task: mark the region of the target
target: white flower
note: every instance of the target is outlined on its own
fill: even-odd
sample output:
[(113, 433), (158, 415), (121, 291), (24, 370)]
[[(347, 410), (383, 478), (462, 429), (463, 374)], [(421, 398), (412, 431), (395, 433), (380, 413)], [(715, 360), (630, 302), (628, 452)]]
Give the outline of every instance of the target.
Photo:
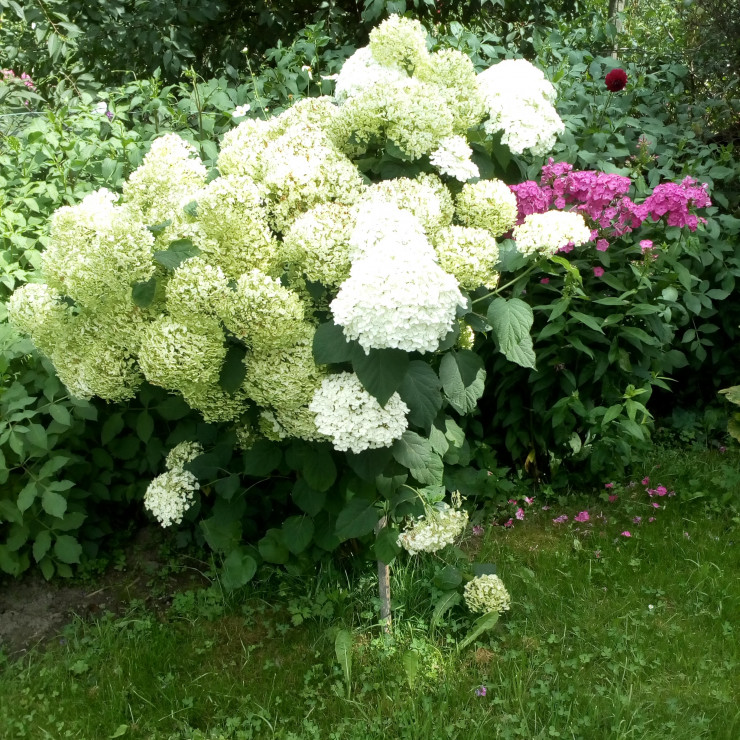
[(349, 450), (355, 453), (368, 449), (388, 447), (407, 430), (406, 415), (409, 409), (396, 392), (383, 407), (364, 389), (359, 379), (352, 373), (343, 372), (326, 377), (314, 394), (308, 409), (315, 414), (315, 424), (319, 432), (330, 437), (336, 450), (344, 451)]
[(439, 148), (433, 152), (430, 158), (430, 163), (438, 169), (441, 173), (464, 182), (480, 175), (478, 168), (471, 160), (472, 151), (463, 136), (452, 136), (441, 139)]
[(183, 441), (175, 446), (168, 454), (166, 460), (166, 466), (168, 470), (181, 469), (187, 464), (203, 453), (203, 449), (200, 443), (189, 441)]
[(250, 104), (244, 104), (239, 106), (238, 106), (233, 110), (231, 114), (233, 118), (240, 118), (245, 117), (251, 108)]
[(199, 490), (199, 483), (193, 474), (178, 467), (154, 478), (151, 482), (144, 496), (144, 505), (160, 523), (164, 527), (181, 522), (184, 514), (190, 507), (194, 500), (194, 492)]
[(376, 85), (385, 86), (392, 82), (405, 80), (409, 77), (402, 69), (382, 65), (376, 61), (368, 46), (359, 49), (345, 61), (340, 72), (336, 77), (336, 82), (334, 96), (338, 102), (343, 102)]
[(108, 109), (106, 101), (101, 101), (94, 106), (93, 112), (98, 115), (104, 115)]
[(468, 520), (468, 514), (463, 510), (451, 507), (442, 501), (437, 507), (430, 507), (426, 514), (413, 521), (398, 538), (398, 545), (404, 548), (412, 555), (422, 552), (435, 552), (454, 542), (464, 529)]
[(464, 591), (464, 599), (470, 611), (477, 613), (502, 612), (510, 609), (511, 599), (509, 594), (500, 578), (494, 574), (487, 574), (475, 578), (466, 584)]
[(527, 148), (535, 155), (542, 155), (551, 150), (557, 136), (564, 131), (564, 126), (553, 105), (556, 95), (555, 89), (540, 70), (524, 59), (501, 61), (478, 75), (477, 80), (479, 89), (485, 101), (489, 116), (483, 127), (488, 134), (503, 132), (502, 142), (514, 152), (520, 154)]
[(515, 227), (513, 234), (517, 249), (523, 256), (538, 253), (553, 255), (561, 248), (569, 244), (578, 246), (590, 240), (591, 232), (582, 215), (571, 212), (555, 211), (550, 211), (543, 213), (531, 214), (527, 216), (523, 224)]
[(369, 256), (354, 262), (349, 276), (330, 305), (336, 324), (342, 326), (346, 337), (357, 340), (368, 354), (371, 348), (398, 348), (410, 352), (430, 352), (436, 350), (440, 342), (449, 332), (455, 320), (457, 308), (466, 305), (455, 278), (444, 271), (430, 258), (411, 261), (389, 259), (382, 253), (377, 256)]

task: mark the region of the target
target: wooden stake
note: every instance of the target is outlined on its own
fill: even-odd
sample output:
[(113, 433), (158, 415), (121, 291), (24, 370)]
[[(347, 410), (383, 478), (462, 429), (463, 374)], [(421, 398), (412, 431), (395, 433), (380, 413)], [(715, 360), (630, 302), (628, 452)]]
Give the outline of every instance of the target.
[[(390, 634), (392, 618), (391, 613), (390, 588), (390, 572), (389, 565), (378, 559), (378, 577), (380, 604), (380, 619), (383, 629), (386, 634)], [(376, 537), (387, 524), (387, 517), (383, 516), (379, 521), (375, 529)]]

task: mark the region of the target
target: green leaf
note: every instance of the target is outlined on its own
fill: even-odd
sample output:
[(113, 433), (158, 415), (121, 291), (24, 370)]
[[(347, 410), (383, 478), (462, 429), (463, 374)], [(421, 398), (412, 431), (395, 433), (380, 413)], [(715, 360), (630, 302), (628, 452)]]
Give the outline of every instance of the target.
[(287, 563), (290, 557), (289, 551), (286, 545), (283, 532), (277, 529), (269, 529), (264, 537), (258, 543), (258, 550), (265, 561), (276, 564), (283, 564)]
[(183, 418), (191, 412), (190, 408), (181, 396), (172, 395), (168, 397), (154, 408), (162, 418), (168, 421), (175, 421)]
[(719, 393), (723, 394), (732, 404), (740, 405), (740, 386), (735, 386), (719, 391)]
[(229, 520), (223, 516), (215, 515), (200, 522), (200, 528), (210, 548), (215, 551), (224, 553), (230, 552), (239, 545), (241, 540), (242, 530), (241, 522), (237, 519)]
[(136, 431), (139, 438), (145, 443), (149, 441), (154, 430), (154, 422), (152, 416), (146, 411), (141, 411), (137, 417), (136, 426)]
[(336, 657), (342, 669), (346, 683), (349, 685), (351, 679), (353, 639), (350, 632), (346, 630), (339, 630), (336, 635), (334, 644)]
[(314, 525), (312, 520), (306, 516), (293, 516), (285, 520), (282, 527), (285, 543), (292, 554), (297, 555), (304, 551), (312, 541), (314, 530)]
[(419, 664), (419, 653), (415, 650), (412, 649), (405, 652), (402, 658), (402, 662), (409, 686), (413, 690), (418, 672)]
[(152, 277), (147, 281), (134, 283), (132, 287), (132, 300), (135, 305), (141, 308), (148, 308), (152, 303), (155, 296), (157, 285), (157, 281), (156, 277)]
[(336, 325), (332, 320), (318, 326), (315, 332), (312, 345), (314, 359), (317, 364), (328, 364), (351, 362), (353, 345), (348, 342), (341, 326)]
[(332, 456), (327, 448), (314, 446), (303, 458), (303, 463), (301, 471), (309, 486), (318, 491), (323, 492), (329, 489), (335, 481), (337, 476), (337, 470)]
[(124, 427), (124, 421), (121, 413), (115, 413), (108, 418), (102, 427), (101, 434), (101, 440), (102, 444), (106, 445), (122, 431)]
[(33, 423), (28, 425), (28, 431), (26, 438), (30, 443), (42, 449), (47, 450), (48, 448), (48, 442), (46, 429), (42, 425)]
[(499, 613), (494, 611), (483, 615), (475, 621), (470, 632), (463, 641), (459, 644), (458, 649), (462, 650), (474, 641), (479, 636), (484, 632), (494, 627), (498, 621)]
[(405, 351), (397, 349), (372, 349), (367, 355), (359, 345), (352, 352), (352, 362), (353, 368), (364, 388), (383, 406), (398, 389), (406, 373), (409, 363), (409, 356)]
[(428, 432), (443, 403), (443, 398), (441, 392), (441, 382), (432, 368), (425, 361), (415, 360), (409, 363), (407, 371), (398, 389), (398, 393), (409, 409), (407, 417), (410, 422)]
[(38, 494), (38, 488), (35, 482), (31, 480), (20, 492), (17, 501), (17, 506), (20, 511), (24, 512), (32, 505)]
[(392, 456), (391, 448), (386, 447), (381, 448), (364, 450), (360, 453), (346, 452), (346, 459), (349, 466), (361, 479), (368, 481), (374, 481), (377, 476), (383, 473)]
[(60, 424), (69, 427), (72, 423), (72, 418), (70, 413), (67, 408), (59, 404), (52, 404), (49, 408), (49, 412), (53, 419)]
[(492, 563), (472, 563), (472, 570), (475, 576), (478, 577), (485, 575), (495, 575), (497, 571), (496, 565)]
[(434, 585), (442, 591), (448, 591), (456, 589), (462, 582), (462, 575), (458, 569), (451, 565), (447, 565), (433, 579)]
[(570, 315), (578, 321), (590, 328), (598, 332), (603, 333), (603, 331), (599, 322), (595, 317), (576, 311), (571, 311)]
[(425, 485), (442, 485), (444, 466), (441, 457), (432, 450), (430, 442), (412, 431), (407, 431), (392, 445), (392, 453), (395, 460), (409, 469), (413, 477), (419, 482)]
[(282, 453), (280, 447), (276, 444), (267, 440), (257, 440), (251, 448), (244, 453), (243, 458), (243, 472), (247, 475), (254, 477), (265, 477), (280, 466), (282, 459)]
[(57, 455), (47, 460), (38, 472), (38, 478), (41, 479), (48, 477), (60, 470), (66, 463), (70, 461), (70, 458), (62, 455)]
[(33, 546), (33, 556), (37, 563), (41, 561), (50, 549), (51, 545), (51, 533), (47, 530), (41, 530), (36, 536)]
[(518, 298), (506, 299), (498, 297), (489, 305), (487, 316), (500, 350), (509, 360), (518, 364), (523, 367), (535, 368), (535, 357), (530, 332), (533, 322), (533, 315), (531, 307), (526, 303)]
[(349, 501), (338, 515), (335, 530), (336, 536), (341, 540), (345, 540), (363, 536), (372, 532), (380, 518), (379, 514), (372, 501), (361, 497), (355, 497)]
[(229, 344), (227, 351), (221, 370), (219, 378), (219, 384), (223, 390), (229, 393), (233, 393), (239, 388), (243, 381), (246, 373), (246, 367), (244, 360), (247, 351), (245, 346), (237, 344)]
[(390, 526), (385, 526), (379, 532), (374, 545), (376, 559), (379, 560), (387, 565), (391, 564), (402, 548), (398, 544), (399, 530)]
[(172, 224), (172, 220), (169, 219), (162, 222), (152, 225), (147, 226), (147, 228), (155, 237), (162, 233)]
[(443, 357), (440, 364), (439, 373), (445, 396), (456, 411), (463, 415), (468, 414), (476, 408), (478, 399), (483, 395), (485, 384), (486, 372), (481, 358), (474, 352), (467, 350), (461, 350), (456, 352), (449, 352)]
[(79, 563), (82, 551), (82, 547), (79, 543), (76, 538), (70, 535), (60, 535), (57, 539), (54, 545), (54, 555), (63, 563), (70, 564)]
[(174, 270), (185, 260), (200, 254), (201, 250), (194, 246), (191, 240), (187, 239), (181, 239), (172, 242), (167, 250), (154, 251), (154, 260), (169, 270)]
[(222, 582), (227, 591), (230, 591), (244, 586), (253, 578), (257, 570), (257, 563), (253, 557), (240, 548), (236, 548), (230, 552), (223, 563), (223, 567)]
[(435, 627), (439, 622), (444, 613), (455, 606), (460, 603), (461, 599), (460, 593), (456, 591), (448, 591), (442, 595), (435, 605), (430, 624), (431, 627)]
[(303, 478), (299, 478), (294, 484), (291, 495), (297, 506), (307, 514), (312, 517), (316, 516), (323, 507), (326, 500), (326, 494), (311, 488)]
[(51, 490), (46, 489), (42, 495), (42, 506), (45, 512), (55, 517), (62, 518), (66, 512), (67, 506), (67, 501), (65, 497)]

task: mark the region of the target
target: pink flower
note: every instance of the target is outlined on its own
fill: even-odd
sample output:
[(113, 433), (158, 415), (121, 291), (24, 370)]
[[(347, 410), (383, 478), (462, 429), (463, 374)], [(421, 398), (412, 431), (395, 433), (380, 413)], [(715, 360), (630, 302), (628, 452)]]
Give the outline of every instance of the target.
[(659, 496), (665, 496), (668, 492), (666, 487), (662, 485), (659, 485), (655, 490), (655, 494)]
[(568, 242), (568, 243), (562, 246), (558, 249), (558, 252), (568, 253), (574, 250), (574, 245), (572, 242)]
[(483, 526), (479, 525), (475, 525), (474, 527), (473, 525), (472, 531), (473, 535), (479, 536), (483, 534), (484, 530)]
[(536, 497), (524, 497), (524, 500), (527, 505), (531, 505), (534, 502), (535, 498)]
[(568, 516), (564, 514), (552, 520), (554, 524), (558, 524), (566, 522), (568, 520)]
[(636, 524), (640, 524), (642, 520), (642, 517), (638, 516), (635, 516), (633, 519), (633, 523)]
[(650, 477), (646, 477), (641, 481), (642, 485), (646, 486), (649, 485), (650, 481)]
[(600, 239), (597, 241), (596, 248), (597, 250), (603, 252), (607, 251), (609, 247), (609, 242), (605, 239)]
[(643, 253), (652, 249), (653, 247), (653, 242), (650, 240), (641, 240), (639, 243), (641, 249)]
[(651, 523), (657, 520), (656, 519), (654, 516), (650, 516), (652, 517), (649, 517), (648, 522)]
[(514, 523), (513, 519), (511, 517), (504, 525), (504, 527), (510, 528), (513, 527)]
[(615, 486), (614, 485), (611, 481), (610, 483), (606, 483), (605, 486), (606, 489), (611, 489)]
[(487, 694), (487, 688), (484, 686), (479, 686), (475, 691), (475, 695), (481, 697), (485, 697)]
[(597, 266), (593, 268), (593, 273), (595, 277), (601, 277), (603, 276), (605, 271), (603, 267), (599, 266)]
[(585, 510), (580, 512), (574, 517), (574, 521), (581, 522), (586, 522), (590, 520), (589, 512)]
[(620, 536), (626, 537), (629, 538), (632, 536), (630, 532), (628, 531), (623, 531)]
[(653, 508), (658, 509), (660, 508), (660, 505), (656, 502), (652, 502), (652, 504), (651, 504)]
[(540, 281), (541, 284), (549, 284), (550, 280), (550, 278), (544, 277), (546, 278), (541, 278)]
[(513, 504), (517, 504), (518, 502), (518, 500), (516, 499), (510, 499), (509, 498), (508, 503)]
[(612, 503), (618, 500), (618, 495), (614, 494), (613, 495), (609, 495), (608, 499), (610, 503)]
[(526, 517), (525, 516), (523, 508), (519, 507), (516, 512), (515, 516), (517, 520), (522, 520)]

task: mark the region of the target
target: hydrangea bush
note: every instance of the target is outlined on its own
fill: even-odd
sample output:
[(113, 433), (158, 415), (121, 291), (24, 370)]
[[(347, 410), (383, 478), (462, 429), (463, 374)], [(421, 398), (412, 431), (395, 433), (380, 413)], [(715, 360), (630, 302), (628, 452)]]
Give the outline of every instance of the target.
[[(429, 52), (427, 32), (418, 21), (393, 16), (371, 32), (369, 45), (349, 58), (336, 78), (334, 96), (302, 99), (278, 116), (246, 119), (223, 137), (216, 168), (208, 170), (191, 145), (174, 133), (159, 137), (118, 194), (102, 189), (55, 213), (42, 268), (45, 282), (21, 286), (8, 302), (11, 318), (51, 360), (72, 395), (118, 402), (133, 398), (147, 384), (159, 386), (199, 412), (207, 425), (222, 425), (216, 442), (202, 451), (199, 437), (169, 453), (166, 472), (151, 483), (144, 504), (164, 526), (206, 513), (199, 526), (207, 542), (225, 555), (226, 583), (241, 585), (253, 575), (257, 557), (280, 564), (333, 550), (344, 540), (361, 538), (387, 564), (404, 546), (409, 552), (434, 551), (451, 543), (466, 526), (466, 514), (443, 499), (456, 490), (473, 452), (466, 434), (487, 380), (484, 357), (493, 352), (504, 365), (534, 369), (533, 308), (524, 298), (529, 278), (545, 283), (538, 273), (564, 276), (563, 300), (582, 295), (583, 277), (566, 256), (571, 251), (600, 253), (613, 234), (623, 235), (649, 220), (697, 228), (695, 209), (709, 204), (704, 189), (692, 182), (660, 186), (639, 205), (628, 199), (628, 178), (576, 171), (551, 161), (539, 181), (508, 186), (513, 171), (521, 181), (529, 160), (545, 155), (565, 128), (554, 107), (557, 91), (539, 70), (525, 60), (505, 60), (478, 74), (468, 56), (454, 48)], [(241, 475), (265, 477), (276, 471), (290, 484), (276, 484), (272, 495), (278, 510), (288, 509), (286, 491), (300, 512), (265, 533), (255, 550), (242, 543), (256, 536)], [(649, 269), (652, 253), (636, 255), (636, 271)], [(627, 412), (635, 425), (646, 417), (639, 404)]]

